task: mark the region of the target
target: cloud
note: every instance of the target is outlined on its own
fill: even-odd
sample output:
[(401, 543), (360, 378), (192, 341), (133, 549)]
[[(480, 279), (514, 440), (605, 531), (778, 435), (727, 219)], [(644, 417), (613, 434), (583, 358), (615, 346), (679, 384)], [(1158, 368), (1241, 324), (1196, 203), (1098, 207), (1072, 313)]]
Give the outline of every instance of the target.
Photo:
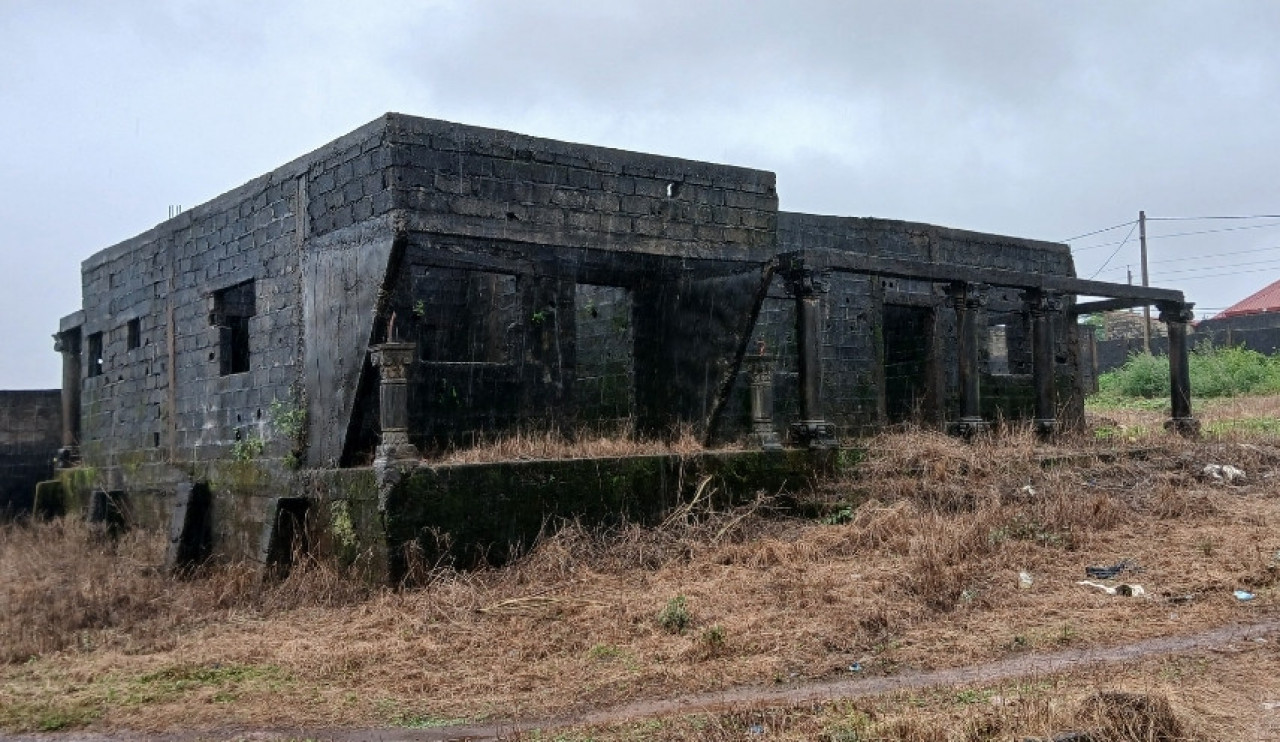
[[(0, 387), (56, 385), (57, 359), (47, 346), (58, 317), (78, 307), (78, 261), (163, 219), (169, 204), (196, 205), (391, 110), (597, 144), (776, 170), (784, 209), (901, 218), (1053, 240), (1134, 218), (1138, 209), (1163, 215), (1275, 213), (1280, 81), (1273, 40), (1280, 35), (1280, 3), (1209, 4), (1187, 0), (939, 3), (931, 1), (599, 0), (452, 2), (227, 2), (51, 2), (0, 5), (0, 84), (3, 187), (0, 274), (12, 277), (0, 305), (13, 352), (0, 362)], [(1268, 245), (1267, 230), (1152, 242), (1165, 260)], [(1225, 306), (1268, 275), (1209, 280), (1173, 274), (1202, 305)], [(1109, 248), (1078, 253), (1082, 274), (1097, 269)], [(1134, 250), (1127, 244), (1114, 262), (1119, 280)]]

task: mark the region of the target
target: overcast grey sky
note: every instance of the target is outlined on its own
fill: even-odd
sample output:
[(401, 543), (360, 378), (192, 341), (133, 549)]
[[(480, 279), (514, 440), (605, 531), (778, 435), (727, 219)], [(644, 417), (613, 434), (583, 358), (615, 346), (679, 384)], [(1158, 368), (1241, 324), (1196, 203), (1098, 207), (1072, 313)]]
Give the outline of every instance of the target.
[[(783, 210), (906, 219), (1055, 241), (1133, 220), (1139, 208), (1154, 216), (1266, 215), (1280, 212), (1276, 196), (1280, 165), (1280, 2), (968, 1), (694, 2), (690, 0), (468, 1), (278, 0), (272, 2), (0, 0), (0, 241), (1, 388), (57, 387), (60, 366), (50, 338), (60, 317), (79, 308), (79, 261), (166, 218), (170, 204), (197, 205), (391, 110), (569, 140), (775, 170)], [(1182, 289), (1203, 308), (1222, 308), (1280, 277), (1280, 220), (1152, 222), (1152, 283)], [(1137, 270), (1137, 235), (1126, 227), (1075, 242), (1078, 273), (1088, 278), (1119, 248), (1098, 279), (1124, 282), (1126, 264)]]

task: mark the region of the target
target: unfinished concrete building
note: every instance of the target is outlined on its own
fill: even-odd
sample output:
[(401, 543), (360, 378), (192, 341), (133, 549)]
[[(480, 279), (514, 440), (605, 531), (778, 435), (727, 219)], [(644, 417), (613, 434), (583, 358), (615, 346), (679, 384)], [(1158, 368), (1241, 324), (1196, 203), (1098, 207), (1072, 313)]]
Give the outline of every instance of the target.
[[(708, 442), (750, 440), (751, 464), (706, 464), (738, 472), (746, 489), (774, 477), (801, 485), (805, 451), (830, 447), (890, 424), (916, 422), (972, 434), (996, 420), (1032, 419), (1044, 432), (1081, 417), (1074, 315), (1099, 304), (1077, 305), (1076, 295), (1106, 296), (1105, 306), (1158, 304), (1173, 338), (1183, 338), (1188, 306), (1179, 292), (1078, 280), (1067, 246), (887, 220), (780, 213), (772, 172), (579, 145), (391, 113), (312, 153), (87, 259), (82, 267), (84, 307), (61, 322), (65, 457), (78, 463), (81, 494), (65, 493), (71, 504), (97, 498), (137, 519), (172, 523), (176, 558), (213, 553), (269, 559), (298, 519), (319, 513), (356, 533), (354, 549), (376, 551), (380, 571), (402, 546), (434, 528), (518, 540), (526, 534), (515, 520), (635, 506), (644, 511), (667, 501), (661, 471), (629, 478), (598, 473), (582, 487), (623, 488), (614, 495), (568, 495), (532, 469), (499, 481), (418, 464), (420, 453), (521, 427), (601, 428), (661, 437), (684, 425)], [(1191, 425), (1185, 367), (1175, 366), (1173, 417)], [(466, 494), (440, 494), (465, 480)]]

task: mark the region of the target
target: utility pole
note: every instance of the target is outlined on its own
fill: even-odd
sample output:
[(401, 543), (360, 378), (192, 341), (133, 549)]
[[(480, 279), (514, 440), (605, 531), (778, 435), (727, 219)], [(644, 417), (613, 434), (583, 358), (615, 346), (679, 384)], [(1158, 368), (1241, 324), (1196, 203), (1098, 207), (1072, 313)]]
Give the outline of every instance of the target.
[[(1146, 220), (1145, 211), (1139, 210), (1139, 224), (1141, 259), (1141, 278), (1143, 287), (1148, 287), (1149, 283), (1146, 226)], [(1151, 324), (1150, 305), (1144, 305), (1143, 345), (1145, 354), (1150, 355)]]

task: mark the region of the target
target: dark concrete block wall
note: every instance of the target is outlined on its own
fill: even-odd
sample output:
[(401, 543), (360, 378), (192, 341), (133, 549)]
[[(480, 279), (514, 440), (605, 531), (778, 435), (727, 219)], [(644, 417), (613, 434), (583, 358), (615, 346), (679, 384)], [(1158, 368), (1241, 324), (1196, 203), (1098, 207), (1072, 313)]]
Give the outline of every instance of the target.
[(605, 249), (730, 260), (764, 260), (772, 253), (777, 215), (776, 177), (770, 172), (565, 142), (408, 116), (390, 115), (387, 130), (396, 206), (404, 209), (408, 231), (600, 250)]
[(35, 390), (31, 391), (0, 391), (0, 520), (31, 512), (35, 487), (38, 482), (50, 479), (53, 473), (53, 460), (61, 442), (61, 395), (59, 390)]
[[(1139, 338), (1119, 338), (1107, 340), (1100, 340), (1096, 342), (1096, 360), (1098, 373), (1104, 373), (1123, 366), (1129, 359), (1133, 355), (1142, 353), (1144, 349), (1143, 339)], [(1168, 355), (1168, 337), (1152, 337), (1150, 341), (1150, 349), (1153, 355)], [(1189, 341), (1193, 344), (1205, 338), (1199, 331), (1189, 335)]]
[[(86, 260), (82, 266), (84, 323), (82, 451), (88, 464), (101, 467), (133, 466), (152, 461), (199, 461), (228, 456), (238, 441), (256, 437), (267, 441), (267, 454), (283, 455), (293, 444), (279, 440), (271, 423), (272, 405), (297, 406), (303, 397), (302, 354), (303, 345), (302, 258), (306, 241), (339, 231), (390, 208), (380, 159), (383, 124), (379, 121)], [(246, 366), (232, 369), (226, 356), (234, 351), (228, 326), (239, 322), (248, 336)], [(101, 344), (101, 355), (94, 358), (95, 337)]]
[[(662, 296), (676, 305), (650, 333), (699, 350), (697, 391), (668, 394), (665, 388), (613, 405), (612, 416), (655, 408), (664, 422), (678, 405), (704, 415), (717, 380), (709, 369), (732, 351), (734, 326), (726, 339), (709, 336), (737, 323), (742, 306), (698, 300), (724, 292), (693, 280), (700, 260), (759, 266), (771, 256), (775, 239), (777, 198), (773, 173), (548, 140), (390, 113), (349, 135), (85, 261), (83, 268), (82, 446), (87, 463), (112, 468), (158, 462), (198, 462), (257, 450), (242, 441), (265, 440), (265, 455), (282, 456), (299, 446), (280, 437), (272, 412), (305, 408), (309, 420), (305, 461), (318, 467), (352, 460), (353, 441), (368, 441), (369, 344), (385, 338), (394, 312), (402, 331), (429, 315), (447, 316), (448, 290), (428, 299), (403, 286), (405, 271), (435, 269), (439, 285), (450, 278), (441, 269), (484, 270), (512, 299), (498, 314), (454, 316), (448, 327), (493, 328), (502, 321), (556, 316), (536, 333), (505, 333), (481, 361), (451, 356), (458, 347), (435, 347), (439, 363), (491, 363), (491, 367), (423, 367), (424, 384), (434, 385), (474, 419), (452, 419), (453, 430), (521, 418), (530, 408), (575, 410), (590, 396), (600, 416), (600, 380), (616, 381), (597, 359), (586, 358), (580, 373), (574, 362), (576, 286), (595, 285), (628, 292), (634, 312)], [(456, 391), (490, 387), (501, 397), (523, 396), (513, 410), (485, 410)], [(680, 326), (691, 312), (719, 323), (687, 338)], [(595, 388), (576, 401), (571, 392), (578, 375)], [(458, 333), (423, 343), (461, 343)], [(407, 302), (379, 302), (390, 291)]]
[[(1275, 355), (1280, 352), (1280, 313), (1201, 321), (1187, 337), (1193, 349), (1203, 344), (1215, 347), (1242, 347), (1266, 355)], [(1098, 374), (1114, 370), (1124, 365), (1130, 357), (1143, 351), (1143, 340), (1139, 338), (1120, 338), (1096, 341)], [(1154, 335), (1150, 340), (1150, 349), (1153, 355), (1163, 356), (1168, 354), (1168, 337)], [(1160, 324), (1153, 318), (1153, 325)]]
[[(485, 240), (472, 245), (453, 237), (409, 244), (389, 306), (396, 316), (396, 335), (418, 343), (419, 361), (410, 373), (410, 436), (427, 447), (467, 439), (474, 432), (490, 433), (514, 427), (604, 428), (635, 426), (646, 433), (665, 433), (684, 423), (699, 431), (715, 406), (748, 327), (753, 303), (763, 278), (764, 263), (699, 261), (671, 256), (511, 244)], [(467, 251), (440, 248), (468, 244)]]
[[(955, 311), (945, 286), (929, 282), (864, 276), (833, 271), (824, 276), (822, 362), (824, 415), (846, 435), (862, 434), (884, 424), (914, 419), (926, 422), (956, 419), (959, 410)], [(810, 249), (828, 249), (925, 262), (1074, 276), (1074, 266), (1067, 246), (892, 220), (820, 216), (782, 212), (779, 216), (778, 253)], [(989, 345), (983, 343), (982, 384), (985, 415), (1011, 417), (1025, 413), (1032, 389), (1029, 321), (1019, 291), (997, 287), (987, 290), (981, 325), (999, 328), (1008, 351), (993, 369)], [(773, 345), (791, 342), (796, 318), (779, 281), (762, 310), (752, 341)], [(1055, 363), (1060, 386), (1060, 406), (1071, 407), (1081, 404), (1074, 388), (1077, 371), (1074, 329), (1063, 313), (1055, 323)], [(775, 394), (775, 418), (780, 427), (794, 420), (789, 385)], [(745, 400), (746, 378), (739, 379), (735, 396)], [(786, 378), (795, 371), (783, 362), (777, 376)], [(745, 404), (738, 403), (738, 425), (744, 425)]]
[[(667, 430), (682, 422), (700, 426), (714, 405), (744, 331), (762, 268), (774, 252), (777, 198), (773, 173), (562, 142), (409, 117), (391, 116), (388, 125), (392, 188), (405, 236), (404, 251), (390, 262), (391, 301), (380, 314), (379, 325), (396, 316), (396, 335), (419, 343), (421, 359), (410, 385), (411, 435), (421, 444), (521, 425), (571, 427), (634, 423), (648, 432)], [(358, 408), (372, 410), (372, 400), (362, 399)], [(375, 326), (375, 340), (386, 333)]]

